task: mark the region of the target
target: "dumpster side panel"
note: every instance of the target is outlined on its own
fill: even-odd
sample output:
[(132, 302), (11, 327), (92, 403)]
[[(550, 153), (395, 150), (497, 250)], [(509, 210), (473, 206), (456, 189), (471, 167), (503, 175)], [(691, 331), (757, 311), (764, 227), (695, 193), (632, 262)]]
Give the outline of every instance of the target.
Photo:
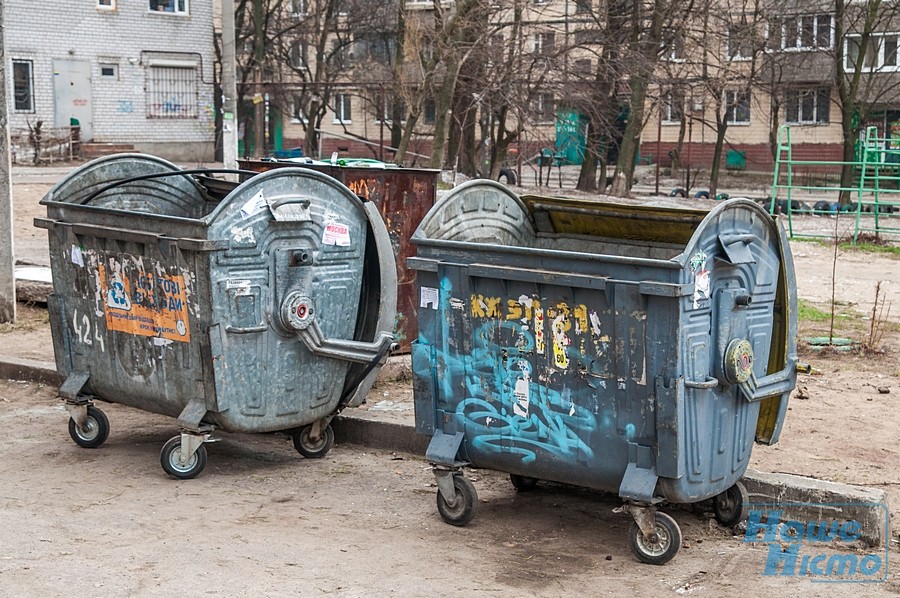
[(478, 466), (529, 476), (617, 491), (632, 453), (635, 459), (651, 458), (656, 444), (655, 386), (657, 378), (670, 376), (675, 360), (672, 356), (649, 357), (647, 331), (677, 323), (672, 298), (655, 302), (655, 314), (648, 313), (648, 304), (660, 298), (644, 296), (636, 282), (607, 283), (604, 290), (471, 276), (464, 265), (442, 265), (437, 273), (420, 272), (422, 301), (429, 306), (420, 312), (420, 336), (415, 354), (434, 355), (435, 369), (422, 357), (415, 360), (416, 389), (434, 389), (435, 421), (428, 421), (429, 399), (417, 392), (417, 423), (426, 434), (432, 425), (446, 434), (466, 433), (460, 457)]
[[(50, 231), (51, 264), (53, 268), (55, 306), (50, 315), (57, 361), (64, 376), (80, 370), (91, 373), (85, 390), (104, 399), (153, 412), (176, 416), (189, 398), (204, 396), (204, 363), (201, 358), (206, 324), (202, 299), (206, 291), (203, 282), (207, 277), (206, 261), (202, 253), (178, 250), (175, 244), (161, 245), (128, 242), (117, 238), (121, 229), (115, 229), (108, 238), (99, 225), (89, 234), (76, 234), (72, 225), (58, 222)], [(197, 371), (195, 376), (185, 376), (184, 371)]]

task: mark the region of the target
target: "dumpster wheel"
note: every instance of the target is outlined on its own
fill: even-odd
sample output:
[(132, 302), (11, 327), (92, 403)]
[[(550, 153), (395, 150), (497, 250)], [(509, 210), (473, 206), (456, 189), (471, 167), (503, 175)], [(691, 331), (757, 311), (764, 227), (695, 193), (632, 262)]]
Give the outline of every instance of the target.
[(455, 494), (453, 504), (447, 502), (439, 489), (437, 493), (437, 508), (443, 520), (450, 525), (459, 526), (464, 526), (474, 517), (477, 500), (477, 493), (472, 483), (461, 473), (452, 475)]
[(515, 474), (510, 474), (510, 480), (517, 492), (528, 492), (534, 490), (538, 484), (538, 478), (523, 476)]
[(715, 518), (718, 523), (724, 527), (731, 528), (747, 518), (749, 513), (749, 496), (747, 490), (741, 482), (736, 482), (734, 485), (713, 498), (713, 509)]
[(680, 529), (676, 521), (666, 513), (655, 512), (655, 537), (646, 537), (636, 522), (632, 522), (628, 532), (630, 548), (637, 559), (644, 563), (658, 565), (664, 564), (671, 560), (681, 547), (682, 538)]
[(202, 443), (198, 446), (186, 463), (181, 463), (180, 459), (182, 447), (182, 434), (172, 438), (163, 445), (160, 455), (160, 460), (162, 467), (166, 473), (175, 478), (180, 479), (192, 479), (201, 473), (205, 467), (208, 459), (206, 449)]
[(92, 405), (88, 405), (86, 409), (86, 418), (82, 426), (79, 426), (75, 418), (70, 418), (68, 427), (70, 436), (76, 444), (84, 448), (94, 448), (98, 447), (104, 443), (108, 437), (109, 433), (109, 422), (107, 417), (102, 410), (97, 408)]
[(326, 425), (321, 432), (318, 441), (313, 441), (311, 438), (312, 425), (307, 425), (293, 435), (293, 443), (296, 450), (306, 458), (312, 459), (324, 457), (331, 449), (334, 443), (334, 433), (331, 425)]

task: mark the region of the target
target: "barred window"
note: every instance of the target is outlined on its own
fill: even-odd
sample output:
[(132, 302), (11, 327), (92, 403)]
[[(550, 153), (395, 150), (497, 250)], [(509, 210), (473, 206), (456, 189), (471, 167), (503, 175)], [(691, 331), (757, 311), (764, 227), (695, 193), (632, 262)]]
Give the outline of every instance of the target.
[(148, 96), (147, 118), (166, 118), (173, 119), (197, 117), (198, 92), (195, 67), (151, 65), (148, 70)]

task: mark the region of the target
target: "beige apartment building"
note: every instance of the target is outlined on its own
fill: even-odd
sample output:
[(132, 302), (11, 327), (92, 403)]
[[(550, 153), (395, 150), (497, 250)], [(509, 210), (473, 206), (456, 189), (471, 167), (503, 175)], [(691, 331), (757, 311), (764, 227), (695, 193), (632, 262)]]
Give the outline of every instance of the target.
[[(768, 172), (773, 167), (773, 148), (780, 125), (791, 125), (794, 158), (838, 161), (841, 155), (841, 111), (835, 84), (838, 60), (851, 71), (858, 55), (859, 25), (851, 16), (845, 18), (845, 33), (840, 40), (832, 2), (795, 0), (757, 9), (753, 15), (736, 12), (728, 3), (689, 15), (689, 20), (672, 19), (672, 30), (667, 32), (645, 110), (639, 158), (667, 166), (676, 151), (683, 165), (704, 169), (712, 163), (718, 129), (726, 123), (721, 161), (747, 170)], [(565, 144), (585, 144), (573, 91), (589, 82), (603, 38), (600, 0), (508, 0), (490, 2), (497, 31), (484, 44), (488, 47), (510, 44), (509, 30), (502, 21), (512, 18), (514, 6), (522, 9), (521, 53), (544, 58), (553, 72), (542, 79), (543, 88), (531, 90), (527, 107), (515, 116), (525, 121), (525, 130), (516, 146), (522, 156), (530, 156), (543, 148), (565, 150)], [(350, 33), (354, 39), (341, 50), (343, 69), (331, 86), (317, 154), (391, 159), (391, 117), (404, 119), (405, 109), (393, 110), (396, 96), (388, 65), (395, 41), (388, 36)], [(876, 125), (882, 138), (900, 137), (900, 87), (894, 79), (900, 78), (900, 21), (886, 16), (876, 21), (869, 50), (863, 60), (861, 94), (866, 95), (859, 116), (861, 127)], [(306, 134), (302, 100), (289, 77), (269, 83), (263, 94), (266, 103), (267, 147), (276, 156), (302, 144)], [(436, 105), (433, 98), (427, 98), (408, 150), (420, 166), (430, 156)], [(406, 0), (406, 19), (427, 23), (435, 11), (432, 0)], [(316, 0), (291, 0), (288, 17), (301, 20), (313, 13)], [(289, 60), (308, 60), (309, 46), (298, 40)], [(424, 75), (410, 61), (405, 68), (406, 84), (411, 85)], [(627, 75), (619, 83), (625, 101), (628, 87)]]

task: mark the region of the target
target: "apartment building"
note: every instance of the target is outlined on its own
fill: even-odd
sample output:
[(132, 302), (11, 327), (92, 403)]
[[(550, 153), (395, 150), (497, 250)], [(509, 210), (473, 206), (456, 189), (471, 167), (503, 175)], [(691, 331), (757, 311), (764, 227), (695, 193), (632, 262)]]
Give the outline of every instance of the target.
[(211, 0), (93, 0), (59, 1), (3, 0), (5, 38), (10, 90), (10, 130), (26, 130), (42, 121), (44, 129), (62, 128), (77, 124), (82, 142), (129, 144), (137, 150), (176, 160), (195, 161), (212, 160), (215, 144), (215, 120), (213, 88), (213, 36)]
[[(683, 165), (709, 168), (715, 152), (717, 129), (726, 123), (722, 162), (724, 167), (728, 152), (737, 152), (745, 159), (747, 170), (770, 171), (773, 165), (773, 151), (779, 126), (790, 125), (793, 157), (801, 160), (842, 161), (842, 110), (837, 88), (839, 66), (849, 79), (859, 70), (858, 108), (853, 120), (863, 135), (867, 126), (876, 126), (881, 137), (900, 139), (900, 64), (897, 53), (900, 28), (890, 6), (867, 27), (852, 7), (844, 17), (843, 28), (837, 26), (833, 2), (793, 2), (771, 7), (754, 15), (721, 11), (712, 20), (713, 26), (701, 31), (697, 22), (688, 22), (681, 34), (685, 43), (674, 44), (665, 51), (657, 73), (655, 92), (647, 103), (648, 122), (642, 135), (641, 155), (659, 156), (662, 165), (670, 165), (672, 153), (677, 151)], [(866, 56), (858, 63), (863, 30), (870, 35)]]

